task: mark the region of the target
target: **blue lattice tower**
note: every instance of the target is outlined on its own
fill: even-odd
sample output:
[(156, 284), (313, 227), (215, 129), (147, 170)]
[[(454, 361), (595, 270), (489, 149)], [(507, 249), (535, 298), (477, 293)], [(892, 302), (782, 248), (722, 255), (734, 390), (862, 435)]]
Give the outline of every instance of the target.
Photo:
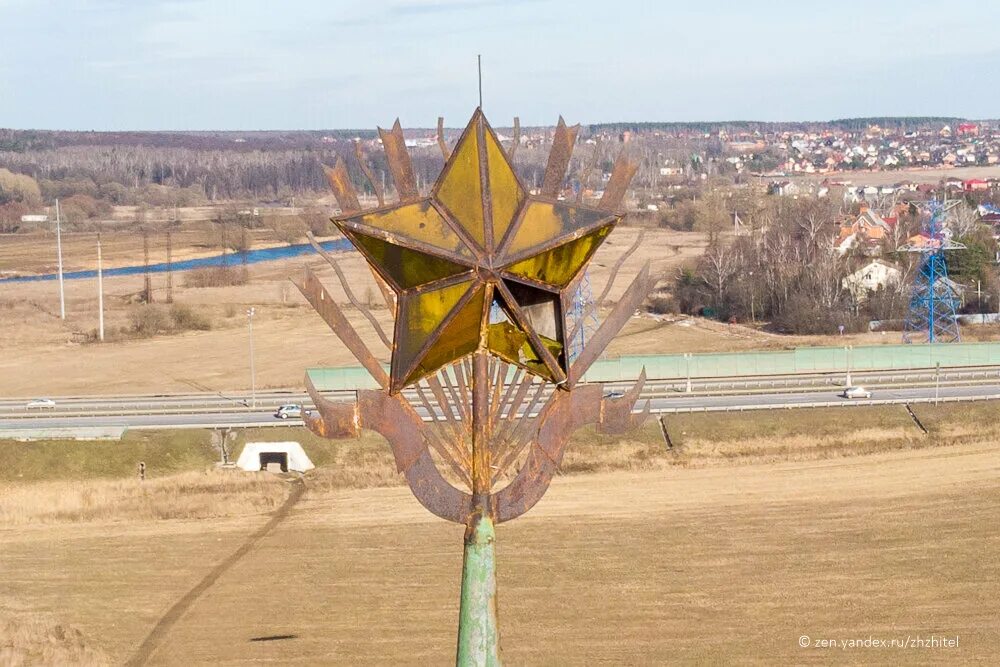
[(569, 350), (569, 361), (571, 362), (579, 355), (586, 343), (597, 329), (599, 325), (597, 309), (593, 295), (588, 271), (584, 273), (579, 286), (572, 300), (572, 308), (567, 319), (571, 330), (576, 332), (568, 344)]
[(907, 244), (899, 250), (921, 253), (920, 267), (913, 283), (903, 335), (904, 343), (944, 343), (961, 341), (957, 317), (958, 301), (954, 283), (948, 278), (945, 251), (964, 248), (963, 244), (952, 241), (944, 224), (948, 211), (960, 203), (931, 200), (924, 206), (929, 214), (920, 242)]

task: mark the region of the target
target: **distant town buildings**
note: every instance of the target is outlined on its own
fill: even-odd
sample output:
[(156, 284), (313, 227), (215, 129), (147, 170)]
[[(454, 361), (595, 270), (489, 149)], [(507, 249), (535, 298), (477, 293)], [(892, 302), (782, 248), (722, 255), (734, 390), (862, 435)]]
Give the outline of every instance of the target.
[[(929, 129), (910, 131), (884, 129), (874, 124), (861, 133), (827, 129), (810, 132), (783, 132), (762, 138), (765, 147), (775, 150), (782, 158), (777, 167), (788, 175), (797, 174), (825, 173), (863, 169), (868, 170), (893, 170), (911, 167), (952, 167), (996, 164), (1000, 159), (1000, 128), (985, 127), (975, 123), (966, 122), (957, 125), (955, 132), (947, 124), (937, 130)], [(751, 148), (742, 141), (730, 143), (728, 147), (731, 151), (743, 154), (759, 152), (760, 148)]]

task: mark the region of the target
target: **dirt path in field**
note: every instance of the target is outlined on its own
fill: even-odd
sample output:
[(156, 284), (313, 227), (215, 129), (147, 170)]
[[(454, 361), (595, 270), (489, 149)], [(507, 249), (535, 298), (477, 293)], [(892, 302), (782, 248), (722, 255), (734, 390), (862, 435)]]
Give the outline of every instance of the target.
[(135, 667), (146, 664), (153, 652), (158, 648), (169, 631), (198, 599), (209, 588), (260, 541), (288, 516), (291, 510), (301, 498), (306, 488), (303, 478), (299, 478), (293, 481), (291, 490), (285, 501), (273, 514), (267, 523), (248, 537), (244, 543), (214, 568), (193, 588), (172, 606), (156, 624), (132, 657), (125, 664), (131, 667)]

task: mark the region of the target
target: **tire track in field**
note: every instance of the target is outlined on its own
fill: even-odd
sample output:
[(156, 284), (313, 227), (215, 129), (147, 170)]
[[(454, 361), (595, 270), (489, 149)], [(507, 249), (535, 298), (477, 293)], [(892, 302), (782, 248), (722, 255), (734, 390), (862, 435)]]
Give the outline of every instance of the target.
[(305, 482), (301, 477), (293, 482), (293, 488), (284, 502), (274, 513), (267, 523), (249, 536), (243, 544), (215, 567), (193, 588), (172, 606), (153, 628), (131, 658), (124, 664), (128, 667), (138, 667), (146, 663), (176, 622), (180, 620), (187, 611), (198, 599), (206, 591), (229, 569), (234, 565), (282, 521), (286, 518), (295, 504), (299, 501), (305, 490)]

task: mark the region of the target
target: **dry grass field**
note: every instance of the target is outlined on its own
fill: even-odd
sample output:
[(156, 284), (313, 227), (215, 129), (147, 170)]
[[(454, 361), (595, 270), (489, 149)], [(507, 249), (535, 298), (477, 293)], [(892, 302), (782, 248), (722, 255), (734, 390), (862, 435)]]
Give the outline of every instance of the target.
[[(67, 322), (58, 318), (58, 294), (56, 282), (0, 285), (0, 395), (10, 397), (248, 390), (250, 383), (246, 310), (255, 307), (254, 340), (258, 388), (300, 388), (305, 367), (354, 365), (358, 364), (301, 297), (289, 280), (307, 265), (315, 269), (340, 302), (347, 302), (332, 271), (320, 257), (311, 257), (252, 265), (249, 284), (224, 287), (187, 287), (183, 272), (174, 276), (173, 300), (196, 311), (211, 328), (167, 333), (144, 339), (117, 332), (131, 328), (135, 297), (142, 289), (142, 276), (106, 278), (106, 329), (112, 341), (101, 344), (84, 341), (97, 330), (96, 280), (67, 281)], [(807, 345), (861, 345), (899, 342), (896, 334), (863, 334), (844, 336), (787, 336), (771, 334), (748, 327), (694, 318), (645, 315), (633, 318), (609, 347), (607, 355), (783, 349)], [(617, 299), (644, 261), (651, 260), (653, 270), (669, 278), (679, 265), (701, 253), (705, 242), (703, 235), (650, 229), (641, 248), (623, 268), (609, 296)], [(356, 252), (343, 255), (343, 267), (358, 297), (374, 305), (374, 314), (390, 329), (390, 318), (368, 269)], [(638, 229), (625, 227), (615, 231), (593, 260), (591, 271), (595, 291), (602, 287), (615, 260), (635, 239)], [(361, 315), (349, 307), (348, 315), (387, 361), (388, 354)], [(167, 276), (154, 273), (152, 280), (157, 301), (165, 300)], [(112, 245), (123, 257), (142, 253), (120, 236)], [(967, 337), (997, 338), (996, 326), (980, 332), (966, 331)], [(0, 265), (21, 254), (0, 248)], [(27, 254), (37, 256), (39, 247)], [(192, 244), (186, 252), (197, 252)]]
[[(221, 391), (250, 388), (246, 310), (254, 306), (257, 387), (301, 387), (304, 369), (311, 366), (340, 366), (357, 364), (288, 280), (307, 265), (315, 269), (339, 301), (347, 302), (332, 271), (321, 258), (313, 257), (251, 265), (249, 284), (225, 287), (186, 287), (183, 272), (173, 276), (173, 299), (194, 309), (208, 320), (211, 329), (159, 335), (142, 339), (126, 337), (102, 344), (82, 342), (97, 329), (96, 280), (67, 281), (67, 321), (60, 321), (57, 282), (0, 284), (0, 395), (15, 396), (204, 391)], [(618, 297), (646, 259), (651, 260), (653, 270), (666, 275), (682, 262), (700, 254), (706, 242), (702, 235), (651, 230), (639, 251), (622, 270), (609, 297)], [(142, 289), (142, 276), (106, 278), (106, 331), (111, 335), (130, 326), (135, 297)], [(635, 240), (636, 228), (621, 228), (610, 237), (591, 265), (595, 289), (601, 288), (614, 261)], [(368, 269), (356, 252), (344, 255), (343, 267), (358, 297), (381, 307), (381, 296)], [(155, 298), (162, 302), (166, 296), (166, 274), (152, 275)], [(0, 266), (10, 265), (16, 255), (37, 255), (39, 248), (18, 252), (0, 250)], [(378, 343), (366, 322), (351, 309), (361, 333)], [(385, 326), (390, 316), (384, 306), (374, 310)], [(630, 329), (642, 333), (650, 323), (635, 321)], [(649, 340), (663, 338), (659, 332), (651, 332)], [(141, 248), (133, 255), (141, 258)]]
[[(1000, 640), (1000, 533), (1000, 463), (995, 402), (923, 409), (917, 414), (930, 433), (922, 434), (902, 408), (860, 408), (768, 414), (687, 415), (666, 421), (674, 448), (666, 449), (656, 423), (623, 440), (580, 431), (567, 454), (563, 474), (535, 510), (498, 530), (500, 613), (504, 658), (508, 664), (662, 664), (666, 662), (746, 664), (989, 664)], [(164, 475), (141, 485), (122, 463), (105, 472), (77, 464), (78, 482), (5, 481), (4, 499), (34, 497), (48, 505), (92, 491), (101, 511), (68, 513), (41, 510), (28, 524), (22, 515), (0, 516), (0, 657), (34, 656), (33, 663), (122, 664), (176, 603), (208, 576), (215, 577), (174, 622), (162, 624), (148, 664), (440, 664), (452, 661), (463, 529), (429, 516), (398, 482), (386, 446), (373, 436), (346, 443), (324, 443), (303, 432), (262, 431), (241, 436), (299, 439), (319, 466), (306, 477), (306, 493), (286, 517), (231, 565), (218, 572), (289, 488), (282, 478), (206, 471), (195, 455)], [(802, 649), (798, 639), (902, 639), (933, 636), (959, 637), (958, 649)], [(145, 449), (125, 448), (154, 460), (154, 444), (170, 449), (173, 435), (151, 433)], [(44, 457), (45, 444), (21, 452), (26, 461)], [(197, 512), (180, 500), (190, 487)]]
[(870, 185), (890, 185), (906, 180), (918, 183), (927, 183), (936, 184), (942, 179), (951, 177), (963, 179), (977, 178), (981, 179), (994, 178), (1000, 175), (1000, 165), (947, 168), (918, 168), (888, 171), (853, 171), (795, 176), (804, 180), (820, 181), (826, 179), (832, 179), (849, 181), (855, 184)]

